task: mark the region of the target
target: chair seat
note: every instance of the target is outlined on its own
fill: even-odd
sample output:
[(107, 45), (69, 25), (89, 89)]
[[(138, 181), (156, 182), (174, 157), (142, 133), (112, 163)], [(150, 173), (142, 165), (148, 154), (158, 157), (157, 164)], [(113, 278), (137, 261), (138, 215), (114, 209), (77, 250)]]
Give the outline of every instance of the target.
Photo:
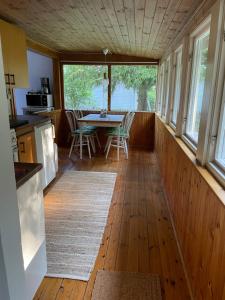
[(74, 131), (73, 130), (73, 134), (78, 134), (82, 133), (82, 135), (92, 135), (94, 131), (92, 130), (78, 129)]
[(86, 126), (81, 126), (79, 129), (90, 131), (94, 131), (98, 128), (95, 126), (88, 125)]
[(123, 128), (113, 128), (113, 129), (108, 131), (107, 134), (107, 136), (118, 136), (118, 134), (122, 137), (127, 137), (129, 136), (127, 131)]

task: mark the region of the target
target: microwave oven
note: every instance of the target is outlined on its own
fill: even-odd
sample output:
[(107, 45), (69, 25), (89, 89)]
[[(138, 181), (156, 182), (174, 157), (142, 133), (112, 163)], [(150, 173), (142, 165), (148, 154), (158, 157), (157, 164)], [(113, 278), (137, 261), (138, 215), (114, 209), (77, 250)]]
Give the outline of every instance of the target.
[(51, 94), (27, 94), (26, 97), (27, 106), (44, 107), (52, 107), (53, 105), (53, 99)]

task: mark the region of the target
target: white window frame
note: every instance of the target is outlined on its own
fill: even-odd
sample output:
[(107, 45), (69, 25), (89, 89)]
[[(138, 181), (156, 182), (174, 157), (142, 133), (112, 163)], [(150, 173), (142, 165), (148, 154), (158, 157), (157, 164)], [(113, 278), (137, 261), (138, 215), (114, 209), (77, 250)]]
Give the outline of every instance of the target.
[(215, 160), (217, 143), (220, 138), (219, 133), (222, 120), (221, 118), (225, 107), (225, 44), (223, 35), (225, 31), (225, 22), (222, 17), (223, 16), (222, 12), (225, 5), (224, 6), (217, 8), (220, 12), (218, 19), (217, 30), (217, 34), (216, 41), (214, 41), (214, 46), (216, 43), (215, 52), (215, 59), (212, 85), (216, 85), (215, 91), (213, 94), (210, 105), (210, 112), (208, 115), (208, 121), (205, 117), (205, 131), (207, 135), (204, 139), (208, 142), (206, 147), (202, 147), (202, 153), (198, 156), (202, 159), (201, 163), (204, 164), (204, 152), (206, 152), (206, 166), (209, 170), (225, 188), (225, 167)]
[[(183, 49), (183, 44), (182, 44), (174, 51), (173, 58), (173, 67), (171, 85), (171, 90), (170, 103), (168, 117), (168, 122), (172, 129), (175, 131), (177, 126), (177, 120), (175, 125), (172, 119), (174, 107), (174, 98), (176, 90), (176, 81), (177, 63), (177, 59), (180, 52), (181, 54), (181, 75), (179, 81), (180, 79), (180, 85), (181, 87), (182, 77), (182, 67)], [(181, 89), (180, 87), (180, 92), (178, 104), (178, 111), (179, 113), (180, 99), (181, 93)]]
[(169, 103), (170, 90), (170, 86), (171, 68), (171, 58), (170, 56), (166, 59), (165, 63), (164, 76), (164, 93), (163, 98), (162, 113), (162, 117), (166, 122), (167, 116), (168, 107)]
[(164, 90), (164, 62), (160, 65), (159, 72), (159, 78), (158, 83), (159, 81), (158, 88), (158, 93), (157, 100), (158, 98), (157, 105), (157, 112), (161, 117), (162, 111), (163, 96)]
[[(184, 106), (184, 110), (182, 126), (182, 133), (181, 137), (182, 139), (193, 152), (196, 153), (197, 151), (197, 147), (199, 142), (200, 136), (199, 136), (197, 145), (191, 138), (191, 137), (186, 134), (187, 117), (191, 94), (192, 70), (193, 64), (194, 44), (196, 39), (200, 37), (205, 31), (210, 30), (211, 20), (211, 15), (210, 15), (190, 34), (189, 43), (188, 65), (187, 76), (187, 84), (185, 100)], [(204, 98), (206, 88), (206, 84), (204, 87), (203, 98)], [(200, 134), (200, 129), (199, 132)]]

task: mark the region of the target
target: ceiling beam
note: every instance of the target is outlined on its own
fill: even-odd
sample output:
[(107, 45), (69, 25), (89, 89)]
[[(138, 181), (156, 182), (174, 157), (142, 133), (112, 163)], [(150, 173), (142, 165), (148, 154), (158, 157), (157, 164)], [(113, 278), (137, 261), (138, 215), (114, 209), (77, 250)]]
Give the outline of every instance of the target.
[(59, 55), (59, 52), (56, 51), (35, 41), (31, 39), (27, 38), (26, 44), (27, 42), (27, 47), (28, 49), (43, 55), (53, 58), (58, 59)]
[(87, 63), (94, 64), (98, 64), (96, 63), (103, 64), (128, 64), (147, 65), (145, 64), (154, 65), (158, 65), (160, 60), (156, 59), (149, 58), (143, 57), (131, 56), (115, 54), (108, 54), (106, 57), (106, 61), (105, 59), (105, 55), (102, 53), (59, 53), (59, 58), (62, 63), (74, 63), (89, 64)]

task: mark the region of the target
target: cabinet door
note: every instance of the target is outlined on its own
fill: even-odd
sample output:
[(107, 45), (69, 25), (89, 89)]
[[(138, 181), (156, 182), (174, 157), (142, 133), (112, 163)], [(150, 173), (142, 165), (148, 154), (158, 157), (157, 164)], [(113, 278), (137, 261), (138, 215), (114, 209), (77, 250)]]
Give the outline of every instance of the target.
[(15, 78), (15, 87), (20, 88), (29, 88), (28, 70), (27, 53), (26, 36), (23, 30), (17, 27), (2, 20), (0, 20), (0, 31), (2, 48), (3, 56), (4, 68), (4, 72), (9, 74), (13, 74)]
[(36, 158), (35, 143), (34, 133), (32, 132), (21, 136), (17, 138), (18, 145), (19, 159), (20, 162), (24, 162), (31, 163), (36, 162)]

